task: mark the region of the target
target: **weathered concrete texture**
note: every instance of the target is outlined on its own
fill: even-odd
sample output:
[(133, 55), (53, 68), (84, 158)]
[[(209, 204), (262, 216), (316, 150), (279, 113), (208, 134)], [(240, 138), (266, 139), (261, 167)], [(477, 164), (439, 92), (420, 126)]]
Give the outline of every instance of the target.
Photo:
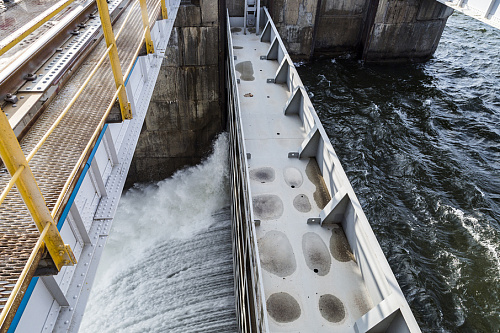
[(370, 62), (423, 61), (431, 57), (437, 46), (447, 19), (452, 13), (451, 9), (434, 0), (273, 0), (270, 4), (270, 12), (283, 40), (287, 46), (289, 53), (295, 58), (308, 58), (314, 55), (328, 54), (333, 56), (338, 55), (351, 54)]
[(210, 0), (184, 1), (179, 9), (168, 47), (149, 107), (145, 121), (132, 162), (126, 186), (131, 186), (134, 182), (154, 181), (161, 180), (171, 175), (177, 170), (183, 167), (197, 164), (211, 149), (211, 144), (216, 135), (225, 128), (225, 103), (224, 90), (220, 88), (224, 81), (223, 59), (224, 41), (219, 20), (219, 1)]
[[(227, 10), (229, 11), (229, 15), (232, 17), (243, 17), (244, 15), (244, 7), (245, 1), (243, 0), (226, 0)], [(261, 0), (261, 4), (263, 3)]]
[(353, 54), (357, 53), (361, 44), (361, 39), (366, 17), (369, 0), (322, 0), (316, 27), (314, 50), (315, 54), (322, 53), (327, 53), (335, 55), (342, 54)]
[(434, 0), (380, 0), (371, 33), (366, 42), (363, 52), (364, 61), (375, 62), (416, 61), (424, 61), (430, 58), (436, 49), (448, 17), (453, 13), (452, 9)]
[(273, 0), (270, 4), (270, 13), (279, 32), (290, 54), (297, 58), (309, 58), (312, 48), (313, 36), (318, 0)]

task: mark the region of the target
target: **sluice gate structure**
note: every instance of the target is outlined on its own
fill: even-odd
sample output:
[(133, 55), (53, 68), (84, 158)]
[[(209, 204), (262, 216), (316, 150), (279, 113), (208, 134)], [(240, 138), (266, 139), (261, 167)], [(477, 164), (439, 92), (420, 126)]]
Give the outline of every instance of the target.
[(228, 83), (229, 129), (231, 140), (231, 167), (234, 258), (237, 310), (241, 332), (421, 332), (334, 150), (317, 115), (292, 61), (266, 8), (259, 14), (263, 26), (247, 27), (243, 17), (228, 17)]

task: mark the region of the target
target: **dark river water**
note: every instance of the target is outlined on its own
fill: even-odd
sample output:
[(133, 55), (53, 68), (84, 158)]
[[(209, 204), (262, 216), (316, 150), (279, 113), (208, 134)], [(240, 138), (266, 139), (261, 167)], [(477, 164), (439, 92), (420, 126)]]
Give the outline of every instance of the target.
[(424, 64), (381, 66), (363, 64), (349, 59), (320, 60), (299, 66), (298, 70), (315, 107), (405, 295), (423, 332), (500, 332), (500, 31), (460, 14), (454, 14), (449, 20), (434, 58)]

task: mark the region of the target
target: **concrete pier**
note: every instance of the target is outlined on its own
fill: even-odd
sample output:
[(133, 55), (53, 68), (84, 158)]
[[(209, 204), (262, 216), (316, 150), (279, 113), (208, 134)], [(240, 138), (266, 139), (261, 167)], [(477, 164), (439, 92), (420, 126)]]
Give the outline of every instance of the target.
[(307, 59), (324, 54), (332, 56), (344, 55), (348, 54), (369, 62), (395, 62), (424, 61), (430, 58), (434, 52), (438, 44), (447, 19), (454, 12), (450, 8), (434, 0), (343, 0), (339, 1), (331, 0), (269, 0), (270, 11), (277, 28), (291, 55), (297, 59), (302, 58)]
[(219, 13), (225, 11), (221, 1), (205, 0), (182, 1), (178, 12), (174, 28), (155, 88), (132, 162), (126, 186), (131, 186), (134, 182), (156, 181), (165, 179), (181, 168), (197, 164), (210, 152), (213, 139), (225, 128), (225, 105), (224, 84), (224, 45), (225, 41), (222, 37), (224, 20), (219, 20)]

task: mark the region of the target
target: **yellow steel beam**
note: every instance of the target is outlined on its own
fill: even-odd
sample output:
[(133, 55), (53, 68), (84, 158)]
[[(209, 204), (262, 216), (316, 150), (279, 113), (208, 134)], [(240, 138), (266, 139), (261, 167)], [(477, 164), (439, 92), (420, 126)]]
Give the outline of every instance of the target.
[(123, 76), (117, 50), (115, 37), (112, 28), (108, 7), (106, 0), (96, 0), (103, 29), (103, 32), (106, 42), (108, 48), (112, 45), (109, 53), (110, 61), (115, 81), (116, 87), (118, 90), (122, 85), (123, 87), (118, 95), (122, 117), (123, 120), (128, 119), (132, 119), (131, 105), (128, 101), (125, 90)]
[(146, 0), (139, 0), (140, 2), (142, 18), (143, 22), (143, 26), (146, 31), (145, 34), (145, 40), (147, 52), (149, 54), (154, 53), (154, 45), (151, 37), (150, 28), (149, 18), (148, 16)]
[(30, 27), (21, 34), (3, 46), (1, 46), (0, 52), (0, 56), (2, 55), (24, 39), (26, 37), (45, 23), (73, 2), (75, 0), (68, 0), (58, 7), (54, 9), (55, 5), (43, 13), (50, 13), (45, 16), (39, 21)]
[[(48, 209), (42, 194), (39, 189), (31, 170), (14, 133), (4, 112), (0, 110), (0, 154), (5, 166), (11, 175), (17, 177), (16, 186), (24, 201), (40, 233), (48, 226), (47, 235), (44, 240), (48, 250), (58, 270), (59, 270), (65, 265), (72, 265), (77, 262), (69, 245), (65, 245)], [(23, 171), (18, 172), (19, 168), (24, 168)]]
[(168, 13), (167, 8), (165, 2), (165, 0), (161, 0), (161, 6), (162, 18), (164, 19), (168, 19)]

